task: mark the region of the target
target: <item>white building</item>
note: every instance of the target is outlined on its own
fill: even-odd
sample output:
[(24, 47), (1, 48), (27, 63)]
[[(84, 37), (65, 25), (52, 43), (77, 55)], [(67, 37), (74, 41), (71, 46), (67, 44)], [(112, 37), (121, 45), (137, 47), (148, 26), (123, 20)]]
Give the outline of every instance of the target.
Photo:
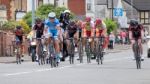
[[(54, 4), (54, 0), (34, 0), (35, 4), (35, 10), (42, 4)], [(56, 6), (62, 7), (63, 6), (67, 8), (68, 4), (68, 0), (56, 0)], [(31, 11), (32, 9), (32, 0), (27, 0), (27, 12)]]

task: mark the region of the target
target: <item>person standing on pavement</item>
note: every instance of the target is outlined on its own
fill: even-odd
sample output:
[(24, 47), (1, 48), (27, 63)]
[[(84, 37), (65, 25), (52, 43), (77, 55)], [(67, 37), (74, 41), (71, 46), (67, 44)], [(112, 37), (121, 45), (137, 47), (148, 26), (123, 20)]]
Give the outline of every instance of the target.
[(125, 43), (126, 36), (127, 36), (125, 31), (124, 31), (120, 32), (120, 33), (122, 41), (123, 46)]
[(109, 41), (110, 49), (113, 49), (114, 48), (115, 40), (115, 36), (112, 31), (109, 36)]

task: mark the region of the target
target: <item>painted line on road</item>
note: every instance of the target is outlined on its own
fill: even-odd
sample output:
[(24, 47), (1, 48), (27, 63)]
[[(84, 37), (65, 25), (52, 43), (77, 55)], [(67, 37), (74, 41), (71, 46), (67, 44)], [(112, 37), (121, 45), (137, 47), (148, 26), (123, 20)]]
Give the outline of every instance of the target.
[[(64, 66), (56, 68), (50, 68), (40, 69), (32, 71), (24, 72), (12, 73), (2, 75), (4, 76), (14, 76), (28, 74), (38, 72), (42, 72), (56, 70), (61, 70), (65, 68), (70, 68), (76, 66), (88, 65), (86, 64), (88, 63), (84, 63), (80, 64), (76, 64), (71, 66), (72, 65), (68, 66)], [(123, 60), (131, 58), (132, 57), (126, 57), (122, 58), (119, 58), (115, 59), (105, 60), (105, 62), (111, 62), (116, 61)], [(98, 62), (94, 61), (96, 62), (89, 63), (91, 64), (95, 64)]]

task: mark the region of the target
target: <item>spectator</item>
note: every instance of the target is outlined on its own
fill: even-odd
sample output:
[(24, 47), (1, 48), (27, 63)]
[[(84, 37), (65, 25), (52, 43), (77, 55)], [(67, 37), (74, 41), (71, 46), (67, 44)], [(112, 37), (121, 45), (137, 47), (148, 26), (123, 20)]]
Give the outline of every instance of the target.
[(112, 49), (114, 48), (115, 40), (115, 36), (112, 31), (109, 36), (109, 48)]
[(126, 35), (127, 36), (125, 31), (121, 31), (123, 32), (120, 32), (121, 40), (122, 40), (122, 44), (125, 44)]

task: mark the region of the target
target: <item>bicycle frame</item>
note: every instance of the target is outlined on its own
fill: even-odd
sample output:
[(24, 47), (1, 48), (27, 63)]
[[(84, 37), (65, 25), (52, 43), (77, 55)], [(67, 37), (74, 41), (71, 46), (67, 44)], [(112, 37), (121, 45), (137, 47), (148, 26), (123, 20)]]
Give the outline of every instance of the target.
[(87, 55), (87, 63), (91, 63), (91, 40), (90, 39), (92, 38), (88, 37), (87, 36), (86, 41), (85, 51)]
[(97, 55), (97, 60), (98, 64), (99, 64), (101, 60), (101, 64), (103, 64), (103, 58), (104, 60), (103, 55), (103, 47), (104, 41), (104, 37), (98, 37), (98, 42)]
[(68, 51), (69, 51), (69, 58), (70, 64), (74, 64), (74, 52), (75, 48), (74, 43), (74, 38), (70, 38), (67, 40), (70, 40), (70, 43)]
[(56, 52), (54, 44), (55, 40), (52, 36), (51, 38), (51, 41), (49, 45), (49, 54), (50, 52), (49, 57), (49, 63), (50, 63), (52, 68), (55, 67), (59, 66), (58, 65), (58, 57), (57, 59), (56, 54), (55, 50)]

